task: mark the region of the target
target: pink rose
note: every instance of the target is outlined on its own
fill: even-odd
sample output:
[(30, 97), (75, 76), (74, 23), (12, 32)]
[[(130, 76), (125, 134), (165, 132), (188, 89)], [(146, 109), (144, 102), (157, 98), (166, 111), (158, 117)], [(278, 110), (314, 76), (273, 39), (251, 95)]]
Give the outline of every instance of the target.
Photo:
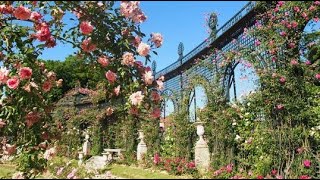
[(36, 32), (35, 36), (38, 40), (42, 42), (45, 41), (49, 40), (51, 36), (51, 33), (49, 27), (46, 23), (41, 23), (40, 25), (36, 26), (36, 28), (37, 32)]
[(50, 36), (49, 39), (48, 38), (45, 44), (45, 45), (47, 48), (51, 48), (56, 46), (56, 42), (53, 36)]
[(156, 81), (158, 86), (157, 87), (158, 90), (163, 90), (164, 88), (163, 82), (159, 80)]
[(291, 24), (293, 28), (296, 28), (298, 25), (299, 24), (295, 21), (294, 20)]
[(120, 85), (118, 85), (114, 90), (115, 95), (118, 96), (120, 92)]
[(42, 17), (42, 15), (40, 13), (36, 12), (32, 12), (30, 18), (32, 21), (38, 22)]
[(102, 67), (105, 67), (109, 65), (109, 61), (107, 56), (102, 55), (102, 57), (101, 55), (98, 59), (98, 63), (102, 65)]
[(276, 179), (283, 179), (283, 176), (279, 175), (276, 175)]
[(158, 153), (157, 152), (154, 156), (154, 158), (153, 159), (155, 160), (153, 160), (154, 164), (158, 164), (160, 161), (160, 157)]
[(296, 6), (294, 8), (295, 13), (296, 12), (300, 12), (300, 8)]
[(42, 86), (43, 91), (46, 92), (50, 91), (52, 87), (52, 85), (50, 81), (48, 79), (47, 82), (46, 80)]
[(279, 80), (279, 81), (283, 86), (285, 84), (286, 80), (286, 78), (282, 76)]
[(117, 77), (117, 75), (111, 71), (109, 69), (107, 73), (106, 71), (105, 77), (106, 75), (106, 79), (111, 83), (114, 83)]
[(132, 105), (140, 105), (144, 97), (144, 94), (143, 96), (141, 91), (138, 91), (130, 95), (129, 99), (130, 99)]
[(123, 54), (122, 59), (122, 64), (129, 66), (133, 66), (135, 61), (134, 56), (132, 53), (127, 52)]
[(60, 167), (62, 168), (59, 168), (56, 174), (58, 176), (60, 176), (61, 175), (63, 170), (64, 170), (64, 167)]
[(290, 64), (293, 65), (298, 65), (298, 61), (294, 59), (292, 60), (291, 60)]
[(67, 179), (73, 179), (75, 176), (76, 171), (77, 173), (77, 169), (73, 169), (72, 172), (71, 172), (67, 175)]
[(231, 173), (233, 169), (233, 164), (228, 164), (226, 167), (226, 171), (229, 173)]
[(18, 19), (23, 20), (27, 20), (29, 19), (31, 15), (31, 11), (27, 8), (22, 6), (21, 4), (19, 7), (14, 10), (14, 16)]
[(162, 45), (163, 39), (162, 35), (159, 33), (152, 33), (152, 42), (154, 42), (155, 46), (158, 48)]
[(138, 108), (134, 107), (131, 107), (129, 113), (132, 115), (138, 115), (139, 111), (138, 113)]
[(152, 84), (152, 83), (154, 79), (153, 74), (152, 76), (152, 71), (146, 71), (143, 75), (143, 79), (146, 84), (148, 85)]
[(255, 40), (255, 46), (260, 46), (261, 42), (259, 40)]
[(150, 50), (150, 46), (145, 43), (141, 42), (138, 47), (137, 49), (137, 53), (138, 52), (140, 56), (147, 56)]
[(281, 104), (277, 104), (279, 105), (276, 105), (276, 108), (279, 110), (283, 110), (284, 108), (285, 107)]
[(311, 5), (309, 8), (309, 11), (314, 11), (316, 9), (315, 6)]
[(44, 158), (48, 160), (52, 160), (52, 158), (56, 155), (57, 151), (56, 151), (55, 147), (53, 147), (45, 151), (44, 156)]
[(26, 79), (30, 79), (32, 75), (32, 69), (28, 67), (22, 67), (19, 72), (20, 79), (23, 79), (21, 80)]
[(275, 169), (274, 168), (271, 172), (272, 175), (276, 175), (277, 174), (277, 170)]
[(308, 59), (305, 63), (306, 65), (310, 65), (311, 63)]
[(93, 51), (96, 50), (96, 45), (91, 42), (91, 38), (87, 38), (89, 39), (86, 39), (82, 42), (81, 47), (82, 48), (84, 52), (88, 52), (88, 53)]
[(0, 72), (0, 85), (2, 83), (6, 83), (8, 79), (9, 71), (9, 70), (5, 68), (7, 67), (1, 67)]
[(320, 5), (320, 1), (315, 1), (314, 4), (316, 5)]
[(3, 147), (4, 153), (4, 154), (9, 155), (11, 155), (15, 153), (16, 151), (16, 145), (13, 145), (7, 144)]
[(141, 42), (141, 38), (139, 36), (135, 36), (134, 40), (133, 41), (133, 45), (136, 47), (138, 47)]
[(114, 111), (112, 107), (108, 107), (106, 110), (106, 115), (108, 116), (112, 115)]
[(318, 80), (320, 80), (320, 74), (319, 73), (315, 75), (315, 78)]
[(161, 116), (161, 112), (160, 108), (154, 108), (151, 114), (152, 118), (159, 118)]
[(91, 22), (87, 21), (83, 21), (82, 23), (81, 21), (80, 28), (81, 32), (86, 35), (90, 34), (93, 30), (93, 25), (92, 27)]
[(288, 34), (284, 31), (282, 31), (281, 30), (280, 35), (284, 37), (285, 36)]
[(257, 176), (257, 179), (263, 179), (265, 178), (261, 175)]
[(2, 119), (0, 119), (0, 128), (2, 128), (6, 125), (5, 121), (4, 123)]
[(156, 102), (160, 100), (160, 96), (157, 91), (152, 91), (151, 94), (151, 99), (152, 101), (156, 101)]
[(29, 128), (35, 123), (39, 121), (40, 117), (39, 113), (37, 112), (32, 112), (34, 111), (30, 112), (25, 116), (25, 121), (28, 128)]
[(18, 87), (20, 82), (18, 77), (16, 76), (13, 77), (8, 80), (7, 81), (7, 86), (11, 89), (17, 89), (17, 87)]
[(298, 178), (301, 179), (311, 179), (311, 177), (307, 175), (302, 175)]
[(25, 179), (24, 173), (22, 172), (18, 172), (12, 175), (12, 179)]
[(310, 168), (311, 164), (311, 161), (309, 160), (304, 160), (303, 163), (306, 168)]

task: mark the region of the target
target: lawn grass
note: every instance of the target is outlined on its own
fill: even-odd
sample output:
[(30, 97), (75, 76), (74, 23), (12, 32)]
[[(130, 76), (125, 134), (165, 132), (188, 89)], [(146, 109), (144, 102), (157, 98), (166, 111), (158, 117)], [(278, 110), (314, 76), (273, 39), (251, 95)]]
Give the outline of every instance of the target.
[(16, 167), (15, 165), (9, 164), (0, 164), (0, 179), (7, 178), (11, 178), (14, 173), (15, 173)]
[(109, 169), (111, 171), (112, 175), (117, 176), (122, 178), (139, 179), (187, 179), (191, 177), (180, 176), (176, 176), (167, 174), (160, 172), (152, 172), (152, 171), (148, 169), (144, 169), (136, 167), (120, 165), (116, 164), (113, 164), (106, 169)]

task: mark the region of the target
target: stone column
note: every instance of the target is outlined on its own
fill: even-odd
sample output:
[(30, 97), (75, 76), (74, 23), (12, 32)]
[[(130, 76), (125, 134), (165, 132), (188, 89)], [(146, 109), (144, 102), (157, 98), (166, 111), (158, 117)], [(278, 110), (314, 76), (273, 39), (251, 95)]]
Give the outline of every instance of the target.
[(138, 161), (142, 160), (142, 156), (146, 154), (147, 152), (147, 147), (145, 142), (144, 141), (144, 134), (142, 130), (137, 131), (139, 132), (139, 137), (137, 138), (141, 140), (140, 141), (137, 148), (137, 159)]
[(208, 146), (206, 142), (203, 138), (204, 131), (203, 122), (195, 122), (195, 123), (197, 130), (197, 135), (199, 136), (199, 140), (196, 142), (195, 151), (195, 164), (197, 168), (200, 172), (204, 172), (207, 171), (210, 165), (210, 154)]

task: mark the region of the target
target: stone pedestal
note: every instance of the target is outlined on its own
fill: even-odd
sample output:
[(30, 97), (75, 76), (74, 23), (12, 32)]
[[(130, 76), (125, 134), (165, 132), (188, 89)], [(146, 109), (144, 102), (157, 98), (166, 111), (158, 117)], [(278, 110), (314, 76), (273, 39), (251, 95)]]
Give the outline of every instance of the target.
[(197, 122), (195, 123), (197, 126), (197, 135), (199, 136), (199, 140), (196, 142), (195, 151), (195, 164), (197, 168), (200, 172), (204, 172), (207, 171), (210, 165), (210, 154), (208, 146), (206, 142), (203, 138), (204, 130), (203, 123), (201, 122)]
[(79, 165), (80, 166), (83, 162), (83, 157), (84, 153), (82, 152), (78, 152), (79, 156), (78, 166)]
[(147, 152), (147, 147), (145, 142), (144, 141), (144, 135), (142, 130), (139, 130), (139, 138), (137, 138), (141, 140), (140, 141), (137, 148), (137, 159), (138, 161), (142, 160), (143, 154), (144, 156)]
[(85, 139), (85, 141), (83, 145), (83, 152), (85, 156), (90, 155), (90, 148), (91, 146), (89, 140), (89, 136), (90, 135), (86, 134)]

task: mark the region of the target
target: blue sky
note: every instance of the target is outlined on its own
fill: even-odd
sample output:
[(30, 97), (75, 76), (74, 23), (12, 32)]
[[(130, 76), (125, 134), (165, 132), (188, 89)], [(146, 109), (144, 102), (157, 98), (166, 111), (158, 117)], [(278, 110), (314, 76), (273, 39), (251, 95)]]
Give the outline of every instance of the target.
[[(145, 22), (141, 24), (141, 29), (148, 37), (151, 32), (158, 32), (162, 34), (164, 38), (164, 42), (162, 47), (157, 49), (158, 55), (159, 56), (152, 54), (152, 60), (157, 61), (157, 71), (163, 69), (178, 59), (177, 48), (180, 41), (184, 44), (184, 54), (186, 54), (208, 37), (207, 26), (206, 27), (205, 14), (213, 12), (218, 13), (218, 28), (221, 26), (242, 8), (249, 1), (169, 1), (140, 1), (141, 8), (148, 18)], [(63, 60), (69, 55), (76, 51), (72, 46), (58, 43), (58, 46), (52, 49), (47, 49), (40, 58), (46, 59)], [(142, 39), (145, 41), (148, 39)]]

